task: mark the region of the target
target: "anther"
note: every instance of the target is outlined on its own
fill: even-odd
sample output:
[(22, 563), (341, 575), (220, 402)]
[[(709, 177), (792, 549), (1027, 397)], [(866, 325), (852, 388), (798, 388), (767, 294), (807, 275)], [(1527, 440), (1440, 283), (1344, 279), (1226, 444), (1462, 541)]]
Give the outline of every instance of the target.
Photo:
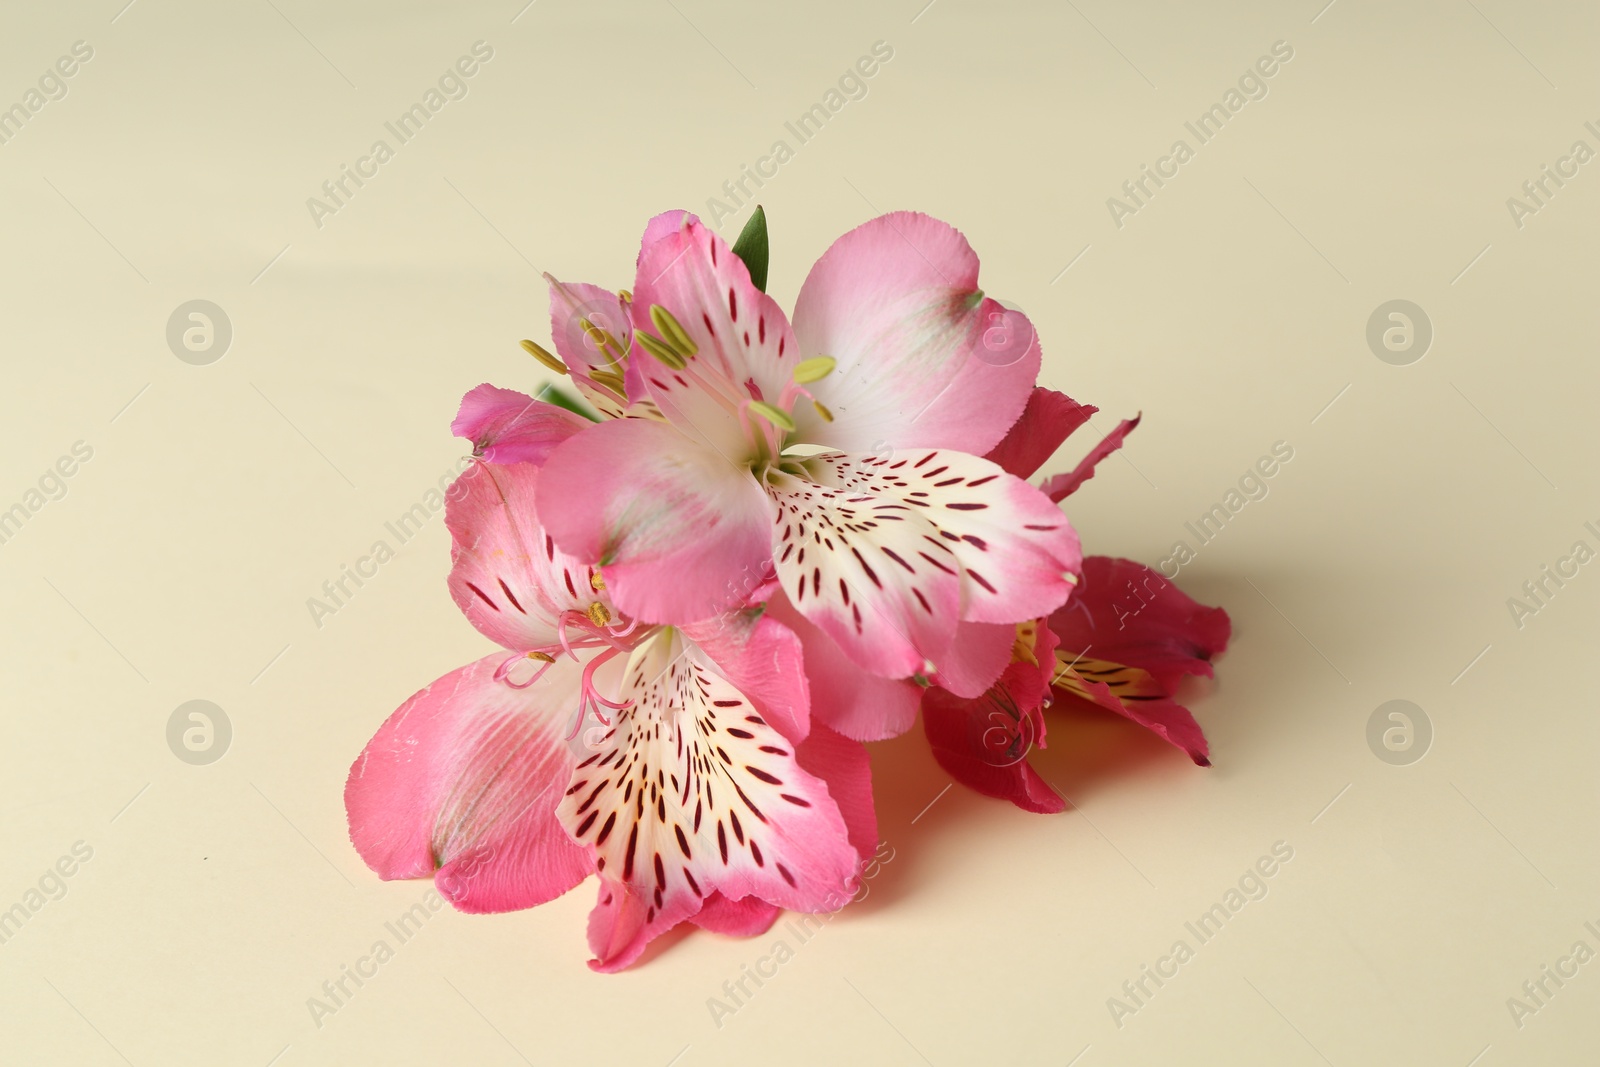
[(559, 374), (568, 374), (568, 368), (561, 360), (551, 353), (531, 340), (523, 339), (520, 343), (523, 349), (552, 371)]
[(795, 366), (793, 373), (793, 380), (798, 384), (806, 384), (820, 380), (825, 377), (836, 368), (836, 360), (830, 356), (822, 355), (806, 359)]

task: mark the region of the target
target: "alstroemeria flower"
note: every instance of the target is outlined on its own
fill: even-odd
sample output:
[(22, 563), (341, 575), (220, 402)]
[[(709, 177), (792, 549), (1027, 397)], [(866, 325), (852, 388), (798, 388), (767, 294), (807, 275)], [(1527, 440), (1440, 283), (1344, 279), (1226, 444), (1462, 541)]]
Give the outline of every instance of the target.
[[(936, 758), (946, 772), (973, 789), (1039, 813), (1063, 811), (1066, 801), (1025, 761), (1029, 749), (1046, 745), (1045, 709), (1054, 697), (1086, 700), (1135, 721), (1183, 749), (1200, 765), (1209, 764), (1205, 737), (1189, 711), (1171, 699), (1183, 675), (1212, 676), (1211, 658), (1225, 649), (1231, 626), (1223, 609), (1201, 607), (1153, 570), (1128, 560), (1089, 556), (1084, 562), (1082, 583), (1067, 604), (1047, 618), (1019, 627), (1012, 663), (991, 688), (975, 699), (932, 687), (923, 700), (924, 729)], [(1086, 423), (1096, 409), (1041, 388), (1033, 393), (1024, 416), (989, 457), (1023, 478), (1032, 475), (1073, 431)], [(1046, 479), (1044, 490), (1058, 500), (1075, 491), (1139, 422), (1134, 418), (1118, 424), (1071, 472)]]
[[(532, 462), (503, 465), (479, 461), (451, 488), (446, 517), (454, 542), (451, 594), (474, 626), (504, 649), (448, 674), (406, 701), (384, 724), (352, 767), (345, 794), (352, 839), (363, 858), (384, 878), (434, 877), (441, 891), (464, 911), (502, 911), (542, 904), (598, 873), (600, 899), (590, 919), (591, 967), (610, 972), (633, 962), (652, 938), (686, 919), (727, 933), (755, 933), (769, 926), (779, 907), (810, 912), (834, 908), (853, 891), (860, 864), (877, 845), (864, 747), (809, 722), (809, 700), (798, 640), (778, 622), (743, 610), (684, 628), (644, 626), (624, 616), (596, 571), (561, 552), (539, 521), (534, 499), (541, 472)], [(473, 391), (458, 422), (475, 424), (498, 410), (494, 395)], [(515, 419), (471, 437), (486, 448), (516, 445)], [(610, 727), (586, 746), (571, 743), (587, 715)]]
[[(1041, 357), (1028, 319), (981, 294), (977, 258), (957, 230), (922, 214), (898, 213), (872, 220), (840, 238), (814, 266), (797, 299), (793, 325), (721, 239), (691, 215), (670, 212), (649, 224), (627, 310), (631, 338), (600, 350), (618, 358), (601, 375), (624, 375), (629, 414), (586, 427), (551, 450), (538, 484), (538, 510), (560, 549), (602, 570), (620, 611), (657, 624), (691, 622), (741, 605), (774, 572), (790, 604), (858, 665), (889, 679), (948, 672), (962, 624), (1004, 628), (980, 647), (1003, 652), (1015, 622), (1047, 614), (1065, 602), (1081, 562), (1076, 534), (1048, 496), (980, 456), (998, 444), (1025, 407)], [(987, 684), (1005, 665), (1001, 654), (971, 669)]]

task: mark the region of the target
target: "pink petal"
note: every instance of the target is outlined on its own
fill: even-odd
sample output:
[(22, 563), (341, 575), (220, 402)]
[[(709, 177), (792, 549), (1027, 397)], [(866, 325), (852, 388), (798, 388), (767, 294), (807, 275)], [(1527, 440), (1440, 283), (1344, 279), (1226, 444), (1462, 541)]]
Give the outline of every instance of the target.
[(735, 900), (751, 895), (775, 905), (807, 912), (836, 908), (854, 888), (859, 862), (847, 825), (825, 782), (801, 768), (790, 742), (758, 713), (747, 697), (722, 676), (706, 654), (676, 631), (663, 631), (634, 653), (627, 666), (620, 696), (634, 703), (616, 713), (615, 724), (593, 755), (577, 766), (557, 816), (574, 839), (590, 847), (603, 878), (600, 901), (590, 923), (596, 970), (616, 970), (634, 961), (650, 939), (698, 911), (705, 897), (715, 891)]
[(990, 689), (976, 699), (965, 699), (939, 688), (928, 689), (923, 705), (924, 729), (936, 760), (952, 777), (978, 792), (1012, 802), (1023, 809), (1046, 814), (1065, 810), (1065, 800), (1034, 771), (1025, 758), (1033, 746), (1044, 747), (1046, 730), (1042, 710), (1056, 665), (1056, 638), (1047, 628), (1041, 626), (1029, 652), (1034, 662), (1018, 659), (1010, 664)]
[(637, 346), (633, 358), (639, 384), (668, 419), (731, 457), (744, 454), (747, 436), (739, 421), (736, 407), (752, 399), (778, 404), (800, 357), (788, 320), (775, 301), (752, 285), (747, 268), (718, 235), (688, 215), (681, 226), (642, 248), (631, 311), (635, 330), (660, 338), (663, 332), (652, 322), (651, 307), (658, 304), (676, 319), (698, 350), (682, 371), (673, 371)]
[(1171, 699), (1183, 675), (1212, 676), (1211, 658), (1225, 649), (1232, 625), (1223, 609), (1200, 606), (1158, 573), (1133, 561), (1099, 556), (1086, 559), (1081, 593), (1050, 619), (1050, 627), (1060, 636), (1063, 660), (1073, 660), (1083, 653), (1074, 670), (1058, 676), (1057, 689), (1095, 703), (1143, 725), (1186, 752), (1200, 765), (1210, 764), (1205, 736), (1189, 711)]
[(981, 695), (994, 684), (1011, 661), (1016, 632), (1015, 624), (999, 624), (964, 622), (959, 624), (949, 652), (937, 665), (931, 680), (935, 685), (956, 695), (969, 698)]
[(1122, 445), (1126, 437), (1140, 422), (1140, 417), (1125, 420), (1103, 438), (1078, 465), (1073, 471), (1048, 478), (1040, 488), (1052, 500), (1058, 502), (1074, 492), (1086, 481), (1092, 477), (1099, 462)]
[(878, 827), (873, 796), (870, 759), (864, 744), (845, 737), (818, 724), (796, 750), (799, 765), (803, 770), (826, 783), (828, 794), (837, 806), (848, 830), (848, 837), (863, 863), (874, 854), (878, 846)]
[[(574, 383), (588, 400), (606, 417), (621, 417), (627, 400), (615, 386), (593, 377), (598, 372), (624, 378), (628, 368), (627, 354), (631, 344), (631, 326), (627, 309), (616, 294), (601, 287), (585, 283), (564, 283), (545, 273), (549, 288), (552, 339), (558, 354), (567, 365)], [(608, 333), (611, 343), (604, 339)]]
[(1183, 675), (1213, 676), (1210, 660), (1227, 648), (1232, 625), (1225, 610), (1198, 604), (1157, 571), (1129, 559), (1092, 555), (1084, 560), (1082, 584), (1072, 601), (1050, 618), (1050, 628), (1059, 636), (1062, 648), (1077, 651), (1089, 649), (1094, 656), (1135, 667), (1153, 674), (1167, 689), (1175, 689)]
[(695, 925), (715, 933), (736, 937), (759, 936), (771, 929), (783, 909), (754, 897), (746, 897), (733, 902), (720, 893), (713, 892), (706, 897), (699, 912), (689, 918)]
[(452, 433), (471, 441), (474, 455), (494, 463), (530, 462), (539, 465), (557, 444), (591, 424), (588, 420), (559, 406), (535, 399), (519, 392), (482, 384), (464, 395), (458, 414), (451, 425)]
[(915, 723), (923, 691), (915, 682), (886, 678), (859, 665), (828, 635), (796, 610), (786, 595), (780, 594), (767, 603), (766, 613), (792, 629), (804, 646), (805, 671), (809, 681), (814, 728), (819, 723), (857, 741), (875, 741), (901, 735)]
[(1040, 387), (1032, 391), (1022, 415), (999, 443), (984, 457), (1016, 477), (1028, 479), (1049, 460), (1064, 441), (1099, 410), (1092, 405), (1084, 405), (1059, 392)]
[(594, 590), (594, 570), (559, 551), (535, 514), (535, 490), (541, 475), (538, 467), (524, 463), (505, 465), (477, 462), (452, 485), (447, 498), (446, 521), (453, 538), (453, 566), (448, 581), (453, 599), (480, 633), (516, 652), (544, 649), (556, 644), (558, 621), (564, 611), (588, 612), (593, 603), (600, 603), (610, 616), (616, 614), (607, 593)]
[(591, 858), (565, 836), (553, 815), (574, 761), (564, 742), (562, 727), (576, 705), (580, 667), (569, 662), (555, 663), (537, 684), (519, 691), (493, 679), (496, 669), (508, 657), (501, 651), (445, 676), (407, 700), (381, 727), (352, 767), (344, 792), (351, 839), (364, 861), (384, 879), (434, 877), (439, 890), (464, 912), (492, 912), (531, 907), (563, 894), (593, 871)]
[[(702, 898), (688, 893), (675, 893), (657, 902), (652, 893), (633, 888), (627, 882), (602, 876), (596, 905), (590, 913), (587, 929), (589, 947), (593, 957), (587, 965), (598, 973), (617, 973), (634, 963), (654, 939), (682, 922), (693, 918), (703, 906)], [(714, 924), (723, 917), (714, 913), (711, 920)]]
[(738, 611), (682, 627), (684, 635), (700, 647), (715, 665), (718, 672), (753, 704), (759, 714), (792, 743), (799, 743), (810, 730), (810, 698), (801, 643), (793, 631), (771, 616), (751, 611)]
[[(1171, 744), (1185, 751), (1194, 763), (1204, 767), (1210, 765), (1208, 744), (1201, 728), (1186, 708), (1158, 692), (1129, 694), (1126, 685), (1116, 690), (1110, 689), (1108, 681), (1085, 678), (1080, 681), (1087, 691), (1087, 695), (1071, 692), (1063, 686), (1062, 692), (1079, 699), (1086, 699), (1103, 708), (1114, 712), (1148, 729)], [(1108, 680), (1123, 682), (1123, 678), (1114, 676)]]
[(795, 303), (795, 333), (806, 356), (829, 355), (838, 361), (833, 373), (808, 388), (831, 411), (834, 421), (828, 424), (809, 404), (799, 404), (795, 411), (801, 439), (852, 452), (870, 453), (885, 448), (953, 448), (981, 455), (996, 445), (1022, 412), (1040, 369), (1040, 348), (1027, 316), (978, 295), (978, 259), (962, 235), (951, 226), (923, 214), (898, 212), (870, 220), (838, 239), (812, 268)]
[(698, 217), (682, 209), (673, 209), (658, 214), (650, 219), (642, 236), (640, 250), (636, 263), (641, 262), (649, 248), (662, 238), (669, 237), (682, 230), (688, 225), (699, 222)]
[(1028, 749), (1040, 739), (1042, 723), (1037, 715), (1038, 703), (1027, 709), (1026, 691), (1038, 672), (1025, 663), (1013, 663), (989, 692), (976, 699), (961, 698), (940, 689), (929, 689), (923, 703), (923, 725), (933, 753), (939, 765), (957, 781), (984, 795), (1008, 800), (1025, 810), (1043, 814), (1065, 811), (1066, 801), (1038, 776), (1026, 760)]
[(541, 471), (536, 499), (538, 513), (560, 549), (585, 562), (602, 566), (607, 590), (624, 613), (647, 622), (681, 623), (701, 620), (742, 604), (748, 593), (744, 576), (763, 576), (770, 565), (771, 527), (770, 506), (752, 474), (689, 440), (665, 423), (630, 418), (596, 424), (554, 450)]

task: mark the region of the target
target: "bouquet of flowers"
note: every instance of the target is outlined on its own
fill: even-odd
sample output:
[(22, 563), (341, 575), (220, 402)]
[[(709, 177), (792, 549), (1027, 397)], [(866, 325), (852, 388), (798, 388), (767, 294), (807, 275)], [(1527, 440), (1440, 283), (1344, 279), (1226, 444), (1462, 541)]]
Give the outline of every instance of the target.
[(1060, 505), (1139, 422), (1122, 421), (1071, 471), (1028, 482), (1096, 409), (1037, 385), (1042, 352), (1031, 322), (978, 288), (978, 259), (958, 230), (926, 215), (902, 212), (875, 218), (839, 238), (810, 271), (789, 317), (767, 293), (766, 219), (759, 209), (732, 248), (690, 213), (666, 212), (646, 225), (631, 293), (549, 279), (553, 349), (522, 342), (548, 369), (569, 377), (583, 400), (545, 391), (542, 399), (486, 384), (467, 393), (451, 429), (471, 443), (474, 459), (448, 493), (452, 599), (498, 650), (431, 683), (394, 711), (352, 766), (345, 794), (352, 841), (381, 878), (429, 877), (459, 910), (491, 913), (540, 905), (596, 875), (599, 898), (587, 924), (593, 969), (625, 969), (654, 938), (683, 921), (732, 935), (766, 932), (781, 910), (831, 911), (850, 898), (878, 845), (867, 747), (921, 724), (936, 760), (957, 782), (1038, 813), (1066, 807), (1025, 758), (1046, 740), (1045, 708), (1058, 698), (1089, 702), (1145, 725), (1206, 766), (1207, 741), (1173, 694), (1183, 675), (1206, 675), (1230, 636), (1226, 613), (1196, 604), (1155, 571), (1124, 559), (1085, 556)]

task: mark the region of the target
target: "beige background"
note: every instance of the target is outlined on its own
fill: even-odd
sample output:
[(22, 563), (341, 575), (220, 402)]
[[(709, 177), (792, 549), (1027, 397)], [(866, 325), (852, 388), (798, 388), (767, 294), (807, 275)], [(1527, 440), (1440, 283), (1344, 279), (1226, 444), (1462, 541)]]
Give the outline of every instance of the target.
[[(79, 440), (94, 456), (0, 551), (5, 744), (0, 751), (0, 909), (17, 902), (78, 840), (94, 855), (0, 952), (4, 1062), (102, 1064), (566, 1063), (1213, 1064), (1573, 1064), (1594, 1062), (1600, 963), (1590, 962), (1518, 1029), (1505, 1002), (1600, 923), (1593, 679), (1600, 564), (1587, 566), (1519, 630), (1505, 602), (1600, 522), (1593, 430), (1600, 163), (1590, 163), (1519, 229), (1505, 203), (1600, 121), (1592, 6), (1492, 1), (1183, 4), (902, 2), (748, 7), (714, 0), (330, 5), (297, 0), (101, 1), (9, 9), (0, 43), (0, 101), (18, 100), (79, 39), (95, 55), (0, 153), (6, 386), (0, 398), (0, 509), (17, 502)], [(380, 884), (347, 844), (340, 792), (349, 761), (401, 698), (487, 647), (448, 601), (448, 538), (438, 518), (320, 629), (305, 604), (461, 455), (446, 427), (462, 391), (482, 381), (532, 389), (540, 377), (515, 340), (549, 338), (540, 272), (626, 286), (643, 221), (668, 206), (699, 210), (881, 39), (895, 56), (762, 190), (775, 246), (770, 289), (786, 305), (829, 240), (880, 211), (917, 207), (961, 226), (984, 260), (984, 288), (1027, 309), (1046, 344), (1045, 383), (1145, 424), (1071, 504), (1088, 549), (1154, 561), (1277, 440), (1295, 457), (1180, 576), (1186, 590), (1233, 613), (1237, 635), (1215, 686), (1191, 694), (1217, 763), (1209, 773), (1120, 721), (1058, 715), (1038, 766), (1078, 807), (1042, 818), (946, 786), (919, 733), (876, 748), (882, 835), (895, 851), (864, 904), (841, 913), (720, 1029), (706, 1003), (783, 938), (686, 937), (619, 978), (584, 968), (589, 886), (537, 911), (494, 918), (439, 913), (319, 1029), (305, 1003), (425, 893), (423, 884)], [(480, 39), (495, 51), (468, 87), (319, 230), (304, 204)], [(1281, 39), (1295, 58), (1136, 215), (1115, 226), (1105, 203)], [(1120, 1028), (1106, 1005), (1279, 840), (1295, 855), (1247, 907)], [(1436, 337), (1420, 363), (1386, 365), (1366, 345), (1368, 315), (1396, 297), (1425, 308)], [(225, 708), (235, 735), (220, 762), (190, 767), (167, 749), (168, 716), (196, 697)], [(169, 314), (196, 297), (225, 308), (235, 336), (220, 362), (181, 363), (164, 340)], [(1424, 760), (1391, 767), (1367, 748), (1368, 716), (1396, 697), (1421, 706), (1435, 734)]]

